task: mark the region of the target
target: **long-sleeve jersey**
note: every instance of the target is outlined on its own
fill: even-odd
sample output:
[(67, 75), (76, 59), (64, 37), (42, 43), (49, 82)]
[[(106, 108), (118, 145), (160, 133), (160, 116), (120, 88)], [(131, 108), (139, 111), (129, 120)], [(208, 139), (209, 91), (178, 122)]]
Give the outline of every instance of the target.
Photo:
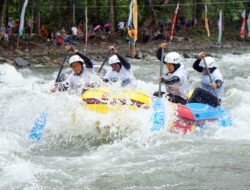
[(118, 54), (116, 54), (119, 60), (120, 60), (120, 64), (121, 68), (119, 72), (113, 71), (107, 72), (105, 76), (104, 75), (104, 79), (108, 80), (112, 82), (115, 82), (120, 81), (121, 83), (121, 87), (136, 87), (136, 80), (131, 70), (131, 66), (129, 62), (126, 61), (123, 57)]
[(215, 68), (209, 68), (210, 74), (212, 81), (212, 82), (216, 83), (218, 87), (215, 89), (214, 90), (211, 86), (211, 82), (208, 74), (204, 74), (203, 71), (203, 67), (199, 66), (201, 59), (198, 59), (194, 62), (193, 67), (194, 69), (202, 74), (201, 79), (201, 87), (206, 90), (213, 94), (220, 99), (222, 99), (224, 92), (224, 81), (223, 76), (218, 68), (214, 67)]

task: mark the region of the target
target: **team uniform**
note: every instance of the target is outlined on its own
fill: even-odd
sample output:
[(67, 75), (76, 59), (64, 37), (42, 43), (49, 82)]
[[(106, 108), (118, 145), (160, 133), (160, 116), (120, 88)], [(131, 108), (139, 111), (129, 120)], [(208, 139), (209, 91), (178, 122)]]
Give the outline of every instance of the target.
[[(164, 62), (168, 64), (173, 64), (174, 70), (173, 72), (169, 72), (164, 76), (162, 76), (161, 81), (161, 82), (165, 84), (166, 88), (166, 91), (168, 94), (169, 101), (176, 103), (185, 104), (187, 100), (187, 95), (189, 90), (188, 79), (188, 72), (185, 68), (182, 62), (181, 57), (178, 53), (174, 52), (170, 52), (164, 56)], [(160, 61), (161, 57), (161, 50), (160, 48), (157, 52), (157, 57)]]
[[(214, 95), (221, 100), (223, 96), (224, 92), (224, 80), (223, 76), (220, 71), (215, 65), (215, 63), (214, 58), (210, 57), (205, 57), (205, 63), (204, 61), (204, 60), (198, 59), (194, 62), (193, 67), (194, 69), (202, 74), (201, 79), (201, 87), (209, 92)], [(216, 83), (217, 84), (217, 88), (212, 88), (210, 79), (208, 74), (206, 74), (202, 71), (205, 67), (206, 69), (206, 63), (209, 71), (211, 77), (212, 83)]]
[(69, 90), (77, 91), (78, 89), (82, 90), (82, 88), (86, 89), (87, 88), (98, 86), (100, 85), (100, 80), (93, 70), (93, 64), (91, 60), (85, 56), (78, 52), (76, 55), (72, 56), (69, 61), (70, 63), (71, 64), (77, 61), (81, 62), (82, 64), (82, 71), (78, 74), (77, 74), (74, 72), (69, 75), (65, 81), (61, 82), (56, 84), (60, 91)]
[(129, 88), (136, 87), (136, 80), (131, 70), (131, 65), (122, 57), (118, 54), (114, 54), (116, 55), (111, 56), (109, 60), (109, 64), (111, 65), (116, 63), (120, 65), (120, 69), (119, 72), (113, 70), (106, 73), (106, 74), (104, 77), (104, 81), (116, 82), (120, 82), (121, 87), (127, 87)]

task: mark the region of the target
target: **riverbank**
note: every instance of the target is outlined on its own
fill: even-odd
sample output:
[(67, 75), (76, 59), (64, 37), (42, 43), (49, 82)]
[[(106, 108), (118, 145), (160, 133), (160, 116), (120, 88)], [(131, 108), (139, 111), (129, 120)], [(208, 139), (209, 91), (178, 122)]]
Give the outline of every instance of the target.
[[(7, 63), (12, 65), (27, 66), (41, 65), (42, 66), (54, 66), (60, 64), (65, 54), (64, 46), (57, 47), (50, 45), (46, 42), (40, 40), (38, 41), (28, 41), (30, 42), (21, 41), (18, 49), (14, 48), (14, 43), (7, 46), (1, 44), (0, 49), (0, 63)], [(169, 43), (169, 51), (177, 51), (183, 54), (184, 58), (194, 57), (196, 53), (202, 51), (206, 51), (211, 53), (224, 52), (224, 53), (241, 54), (250, 50), (250, 43), (245, 41), (228, 40), (223, 42), (223, 47), (217, 46), (216, 42), (202, 40), (179, 38), (175, 38), (170, 45)], [(116, 40), (115, 43), (101, 43), (90, 42), (86, 48), (85, 44), (83, 42), (79, 42), (74, 46), (93, 60), (99, 62), (103, 61), (107, 53), (108, 46), (113, 45), (117, 47), (119, 53), (127, 58), (128, 44), (125, 42), (120, 40)], [(150, 59), (150, 57), (154, 56), (159, 44), (164, 41), (151, 41), (145, 44), (138, 42), (137, 45), (137, 54), (135, 59)]]

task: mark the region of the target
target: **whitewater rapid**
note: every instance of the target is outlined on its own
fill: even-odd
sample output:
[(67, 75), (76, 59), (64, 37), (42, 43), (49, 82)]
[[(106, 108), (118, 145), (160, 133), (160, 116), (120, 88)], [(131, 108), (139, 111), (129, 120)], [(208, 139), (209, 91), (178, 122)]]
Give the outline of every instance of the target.
[[(119, 114), (98, 115), (86, 110), (81, 107), (81, 100), (79, 96), (67, 92), (50, 94), (48, 90), (52, 87), (58, 70), (41, 67), (18, 69), (6, 64), (0, 64), (0, 182), (0, 189), (244, 189), (248, 189), (250, 185), (248, 178), (250, 174), (249, 156), (250, 148), (250, 130), (249, 126), (250, 120), (250, 80), (249, 76), (250, 64), (250, 52), (240, 55), (224, 54), (216, 58), (217, 64), (225, 78), (225, 97), (223, 101), (224, 107), (231, 113), (234, 125), (230, 128), (222, 128), (218, 126), (213, 126), (207, 131), (197, 134), (172, 134), (165, 130), (152, 134), (149, 129), (151, 125), (151, 117), (150, 112), (144, 111)], [(154, 58), (151, 63), (142, 63), (134, 65), (134, 72), (141, 90), (151, 94), (159, 88), (154, 79), (159, 71), (159, 63)], [(39, 112), (48, 109), (48, 117), (41, 141), (37, 143), (30, 140), (28, 135)], [(199, 85), (199, 75), (191, 67), (194, 59), (185, 59), (190, 76), (190, 84), (194, 87)]]

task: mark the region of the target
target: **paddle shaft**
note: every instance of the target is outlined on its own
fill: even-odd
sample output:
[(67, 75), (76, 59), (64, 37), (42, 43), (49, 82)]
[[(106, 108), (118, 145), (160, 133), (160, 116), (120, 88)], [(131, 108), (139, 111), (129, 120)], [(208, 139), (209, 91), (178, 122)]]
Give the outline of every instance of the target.
[(57, 75), (57, 77), (55, 81), (55, 83), (58, 82), (63, 68), (64, 66), (65, 61), (66, 61), (68, 55), (68, 51), (65, 55), (63, 60), (61, 66)]
[[(203, 58), (204, 63), (208, 73), (209, 78), (211, 85), (213, 83), (212, 78), (210, 74), (210, 71), (207, 64), (205, 60), (205, 58)], [(213, 89), (214, 93), (216, 97), (217, 97), (214, 87)]]
[[(164, 62), (163, 64), (164, 52), (164, 48), (162, 48), (161, 51), (161, 56), (160, 71), (160, 77), (162, 77), (163, 72), (163, 68)], [(158, 97), (160, 98), (161, 96), (161, 80), (159, 83)]]
[(98, 73), (100, 73), (108, 58), (110, 54), (110, 53), (109, 51), (107, 55), (106, 55), (105, 59), (102, 64), (99, 70), (98, 69)]

